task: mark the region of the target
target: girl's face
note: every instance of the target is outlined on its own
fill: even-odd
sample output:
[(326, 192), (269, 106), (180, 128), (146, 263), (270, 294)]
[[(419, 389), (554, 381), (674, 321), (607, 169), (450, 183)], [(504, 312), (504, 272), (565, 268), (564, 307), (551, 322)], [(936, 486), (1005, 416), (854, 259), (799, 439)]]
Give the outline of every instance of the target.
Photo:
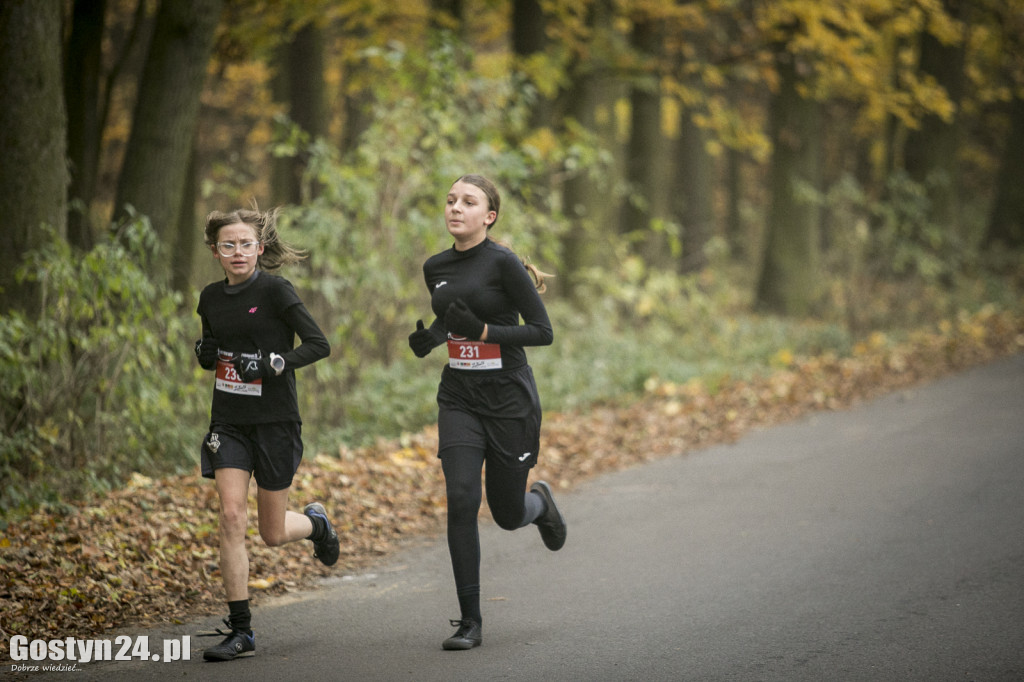
[(489, 208), (488, 200), (483, 190), (472, 184), (457, 180), (446, 197), (445, 220), (448, 231), (455, 239), (455, 248), (460, 251), (466, 250), (486, 240), (488, 226), (496, 220), (497, 213)]
[(262, 243), (258, 242), (256, 232), (252, 226), (242, 223), (236, 223), (220, 228), (217, 238), (217, 243), (211, 247), (215, 259), (219, 261), (227, 276), (228, 284), (239, 284), (248, 280), (255, 270), (258, 256), (263, 253), (264, 247)]

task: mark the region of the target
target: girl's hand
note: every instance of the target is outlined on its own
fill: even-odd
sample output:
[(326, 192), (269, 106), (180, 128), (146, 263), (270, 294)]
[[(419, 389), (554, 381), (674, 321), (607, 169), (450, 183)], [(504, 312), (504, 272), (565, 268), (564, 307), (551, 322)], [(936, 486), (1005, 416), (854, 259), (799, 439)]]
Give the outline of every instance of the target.
[(216, 366), (219, 351), (218, 348), (219, 344), (217, 340), (212, 337), (205, 337), (195, 342), (195, 353), (200, 365), (203, 369), (210, 370)]
[(243, 358), (240, 354), (231, 362), (242, 381), (246, 383), (251, 383), (258, 380), (275, 374), (270, 366), (270, 361), (268, 356), (264, 356), (260, 358)]
[(408, 336), (409, 345), (416, 356), (421, 358), (430, 353), (432, 349), (439, 344), (430, 330), (424, 328), (424, 324), (422, 320), (418, 320), (416, 330)]
[(448, 331), (471, 340), (480, 340), (485, 330), (485, 324), (475, 316), (461, 298), (449, 305), (445, 315), (445, 325)]

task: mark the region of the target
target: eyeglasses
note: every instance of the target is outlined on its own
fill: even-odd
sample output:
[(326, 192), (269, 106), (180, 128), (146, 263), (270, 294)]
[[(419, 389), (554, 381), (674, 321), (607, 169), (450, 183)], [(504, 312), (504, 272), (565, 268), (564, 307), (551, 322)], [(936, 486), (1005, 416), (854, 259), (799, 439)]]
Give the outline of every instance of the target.
[(247, 241), (238, 243), (227, 241), (229, 242), (217, 242), (216, 245), (217, 250), (222, 256), (229, 257), (237, 253), (243, 256), (251, 256), (255, 254), (260, 244), (260, 241)]

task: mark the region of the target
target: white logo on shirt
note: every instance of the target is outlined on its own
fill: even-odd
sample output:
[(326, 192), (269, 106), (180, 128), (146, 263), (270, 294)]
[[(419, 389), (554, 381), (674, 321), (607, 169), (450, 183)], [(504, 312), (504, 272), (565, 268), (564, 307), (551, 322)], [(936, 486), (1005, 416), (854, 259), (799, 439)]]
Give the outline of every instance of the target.
[(447, 281), (441, 281), (435, 285), (435, 290), (447, 284)]
[(524, 461), (528, 458), (529, 458), (531, 454), (530, 452), (527, 452), (523, 454), (523, 455), (519, 457), (519, 461)]

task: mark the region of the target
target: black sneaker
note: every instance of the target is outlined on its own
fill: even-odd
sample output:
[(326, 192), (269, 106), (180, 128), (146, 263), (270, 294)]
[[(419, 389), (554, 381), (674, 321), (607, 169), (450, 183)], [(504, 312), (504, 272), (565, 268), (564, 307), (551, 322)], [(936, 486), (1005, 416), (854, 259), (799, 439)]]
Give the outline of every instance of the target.
[(482, 628), (481, 624), (470, 618), (460, 620), (451, 620), (450, 625), (459, 627), (454, 635), (445, 640), (442, 645), (443, 649), (448, 650), (466, 650), (482, 645)]
[(319, 503), (309, 503), (304, 509), (303, 513), (308, 516), (316, 516), (322, 518), (326, 524), (327, 532), (327, 538), (314, 543), (315, 552), (314, 556), (327, 566), (332, 566), (337, 562), (340, 552), (340, 543), (336, 532), (327, 517), (325, 508)]
[(530, 490), (539, 494), (545, 499), (546, 509), (544, 514), (537, 518), (534, 522), (538, 527), (543, 541), (547, 548), (552, 551), (556, 551), (562, 548), (566, 540), (567, 532), (566, 524), (554, 501), (549, 485), (543, 481), (537, 481), (531, 486)]
[[(213, 636), (224, 635), (225, 639), (219, 644), (205, 650), (203, 656), (206, 661), (226, 661), (241, 657), (255, 656), (255, 638), (252, 632), (247, 633), (231, 628), (228, 632), (218, 629), (213, 633), (203, 633), (198, 636)], [(226, 618), (223, 622), (230, 628), (230, 623)]]

